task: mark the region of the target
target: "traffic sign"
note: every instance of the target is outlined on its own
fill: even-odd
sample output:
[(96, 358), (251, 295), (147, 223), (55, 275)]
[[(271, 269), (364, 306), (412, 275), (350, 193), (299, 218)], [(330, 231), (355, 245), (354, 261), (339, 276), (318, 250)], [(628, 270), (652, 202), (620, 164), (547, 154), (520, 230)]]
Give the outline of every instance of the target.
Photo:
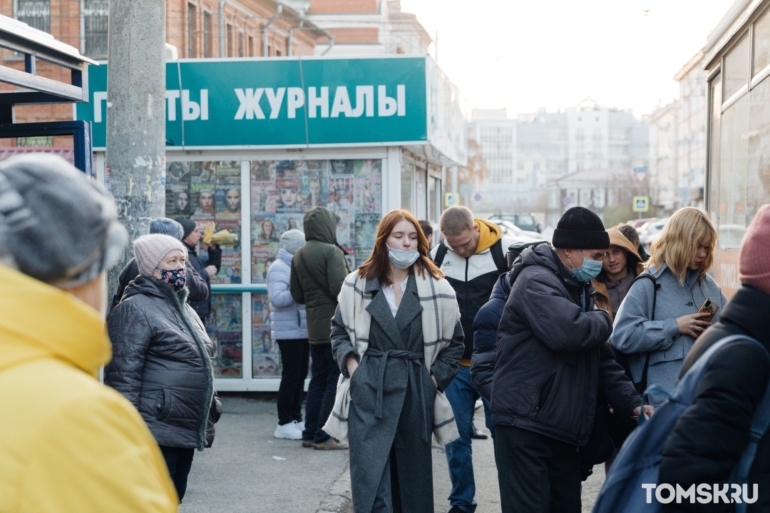
[(444, 206), (447, 208), (451, 207), (456, 206), (459, 204), (459, 195), (456, 193), (447, 192), (446, 194), (445, 192), (444, 202)]
[(474, 199), (476, 202), (481, 201), (482, 197), (481, 194), (477, 193), (476, 195), (475, 193)]
[(568, 196), (565, 196), (562, 201), (565, 206), (569, 206), (572, 202), (572, 198)]
[(633, 212), (645, 213), (649, 211), (649, 197), (645, 196), (633, 196)]

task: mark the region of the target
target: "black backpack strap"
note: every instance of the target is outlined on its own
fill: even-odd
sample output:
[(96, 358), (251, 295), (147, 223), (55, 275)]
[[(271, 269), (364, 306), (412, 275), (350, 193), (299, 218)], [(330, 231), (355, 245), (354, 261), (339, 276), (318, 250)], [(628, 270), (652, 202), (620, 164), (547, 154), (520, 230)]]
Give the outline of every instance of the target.
[(500, 274), (506, 273), (509, 269), (506, 257), (502, 247), (502, 237), (490, 248), (491, 253), (496, 266)]
[[(651, 316), (650, 320), (654, 320), (656, 307), (657, 292), (661, 285), (657, 283), (655, 276), (647, 272), (644, 272), (636, 277), (633, 281), (632, 284), (643, 279), (647, 279), (651, 281), (653, 285), (653, 302)], [(647, 387), (647, 380), (649, 363), (650, 353), (646, 352), (644, 355), (644, 360), (642, 377), (637, 387), (638, 390), (644, 391)]]
[(435, 258), (433, 260), (436, 266), (440, 268), (446, 255), (448, 251), (448, 246), (447, 248), (446, 242), (442, 242), (439, 246), (437, 250)]

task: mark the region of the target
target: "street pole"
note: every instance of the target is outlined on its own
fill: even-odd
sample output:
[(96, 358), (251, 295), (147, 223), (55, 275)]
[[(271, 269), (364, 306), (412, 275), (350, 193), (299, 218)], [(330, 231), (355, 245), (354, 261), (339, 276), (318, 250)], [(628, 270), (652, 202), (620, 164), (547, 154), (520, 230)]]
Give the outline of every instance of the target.
[[(132, 241), (148, 232), (150, 219), (165, 216), (165, 189), (162, 180), (165, 170), (165, 2), (154, 0), (113, 0), (109, 7), (109, 48), (106, 163), (110, 178), (110, 188), (117, 204), (119, 218), (128, 231)], [(115, 290), (118, 276), (123, 266), (133, 255), (133, 246), (130, 245), (124, 258), (110, 273), (110, 290)]]

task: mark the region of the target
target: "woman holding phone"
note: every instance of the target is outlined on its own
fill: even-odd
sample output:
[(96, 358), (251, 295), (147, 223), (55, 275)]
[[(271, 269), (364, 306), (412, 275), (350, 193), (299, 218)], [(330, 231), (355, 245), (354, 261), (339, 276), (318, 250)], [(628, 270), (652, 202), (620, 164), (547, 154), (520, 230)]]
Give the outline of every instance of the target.
[[(619, 309), (614, 323), (613, 344), (618, 350), (629, 355), (629, 365), (634, 384), (661, 385), (669, 394), (673, 392), (685, 359), (697, 337), (714, 322), (718, 320), (721, 309), (726, 305), (727, 301), (719, 286), (707, 273), (712, 266), (717, 233), (706, 213), (693, 207), (685, 207), (674, 214), (663, 229), (660, 237), (653, 245), (645, 273), (653, 279), (637, 278)], [(663, 403), (664, 397), (652, 394), (649, 401), (654, 407)], [(711, 306), (709, 311), (700, 311), (703, 306)]]
[(459, 309), (453, 289), (429, 257), (427, 240), (413, 215), (406, 210), (394, 210), (384, 216), (380, 224), (372, 254), (357, 270), (345, 279), (332, 325), (332, 350), (343, 376), (339, 383), (334, 407), (324, 430), (332, 436), (349, 440), (353, 508), (356, 513), (389, 512), (434, 512), (431, 432), (439, 443), (445, 444), (458, 437), (451, 407), (443, 392), (456, 375), (463, 348)]

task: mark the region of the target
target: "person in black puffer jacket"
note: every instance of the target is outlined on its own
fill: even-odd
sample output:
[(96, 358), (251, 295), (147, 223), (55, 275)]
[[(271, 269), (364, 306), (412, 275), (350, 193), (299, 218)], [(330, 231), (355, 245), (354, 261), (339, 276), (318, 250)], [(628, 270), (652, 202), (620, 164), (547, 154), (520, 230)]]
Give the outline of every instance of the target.
[[(705, 352), (716, 343), (730, 335), (743, 334), (756, 339), (765, 349), (749, 342), (739, 341), (723, 348), (713, 355), (697, 389), (692, 406), (682, 413), (664, 447), (658, 482), (686, 488), (703, 483), (722, 485), (729, 482), (731, 472), (749, 443), (751, 420), (767, 388), (770, 377), (770, 277), (770, 258), (766, 255), (770, 243), (770, 206), (764, 206), (757, 214), (745, 234), (740, 255), (740, 277), (742, 285), (722, 312), (719, 322), (710, 327), (697, 339), (685, 361), (680, 375), (680, 379)], [(770, 430), (760, 440), (749, 474), (748, 495), (759, 499), (746, 510), (750, 513), (770, 511)], [(734, 512), (732, 505), (681, 502), (663, 505), (664, 510), (674, 512)], [(753, 484), (757, 484), (758, 496), (753, 491)]]
[(197, 248), (202, 238), (202, 235), (195, 222), (185, 218), (178, 218), (177, 221), (183, 226), (183, 233), (182, 242), (187, 249), (188, 259), (199, 275), (205, 280), (208, 291), (208, 295), (203, 301), (196, 301), (190, 300), (190, 304), (197, 314), (204, 325), (205, 325), (211, 312), (211, 303), (212, 299), (210, 281), (219, 272), (221, 265), (222, 249), (215, 245), (201, 245), (207, 251), (208, 257), (204, 258), (199, 257), (197, 253)]
[(195, 449), (202, 450), (214, 441), (214, 425), (221, 413), (221, 407), (214, 390), (211, 358), (213, 346), (199, 318), (186, 302), (185, 269), (186, 250), (180, 242), (170, 236), (157, 234), (142, 236), (133, 243), (140, 276), (128, 285), (123, 299), (113, 311), (108, 320), (109, 335), (113, 345), (113, 360), (105, 367), (104, 381), (126, 397), (139, 411), (161, 449), (181, 503), (184, 495)]

